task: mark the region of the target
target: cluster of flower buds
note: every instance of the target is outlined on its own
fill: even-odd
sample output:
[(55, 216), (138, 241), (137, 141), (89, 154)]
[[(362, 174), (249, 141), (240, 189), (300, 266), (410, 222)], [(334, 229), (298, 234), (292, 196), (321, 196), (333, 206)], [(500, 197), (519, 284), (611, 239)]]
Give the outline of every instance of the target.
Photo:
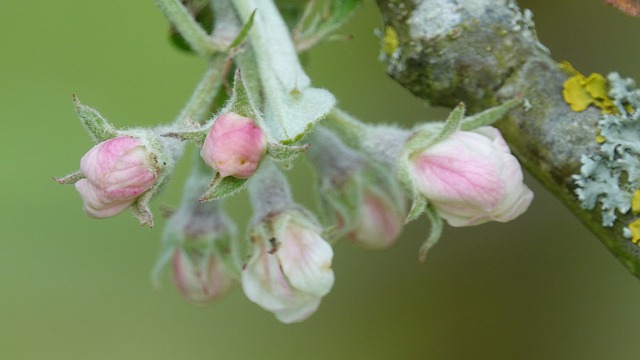
[[(153, 274), (156, 281), (162, 269), (171, 262), (177, 290), (189, 301), (201, 304), (220, 299), (239, 283), (248, 298), (286, 323), (304, 320), (315, 311), (334, 283), (332, 243), (344, 239), (368, 250), (385, 250), (397, 241), (405, 223), (426, 211), (432, 223), (432, 233), (421, 253), (422, 257), (439, 236), (443, 220), (454, 226), (471, 226), (490, 221), (507, 222), (522, 214), (530, 204), (534, 194), (524, 185), (521, 167), (497, 129), (485, 125), (499, 119), (515, 102), (466, 118), (463, 107), (457, 108), (445, 122), (423, 124), (409, 131), (395, 127), (366, 125), (335, 109), (325, 121), (326, 126), (316, 126), (309, 136), (308, 158), (316, 170), (322, 224), (312, 213), (293, 201), (288, 182), (272, 154), (268, 134), (256, 120), (233, 112), (224, 112), (190, 132), (157, 134), (138, 130), (114, 132), (106, 122), (91, 134), (101, 141), (81, 159), (79, 172), (57, 181), (76, 184), (88, 215), (99, 218), (109, 217), (135, 206), (148, 193), (153, 194), (157, 184), (166, 174), (171, 141), (181, 143), (180, 139), (193, 140), (200, 147), (179, 208), (170, 215), (163, 236), (163, 247)], [(236, 236), (235, 225), (223, 212), (221, 200), (207, 201), (213, 185), (213, 190), (237, 186), (235, 190), (248, 188), (254, 213), (244, 241)], [(104, 140), (105, 133), (114, 136)]]
[[(304, 13), (295, 43), (273, 0), (235, 0), (229, 2), (212, 2), (215, 26), (211, 37), (197, 24), (179, 0), (158, 0), (158, 4), (193, 51), (209, 58), (210, 68), (174, 124), (155, 128), (117, 130), (96, 111), (75, 100), (77, 113), (96, 145), (81, 158), (80, 171), (55, 180), (63, 184), (75, 184), (88, 215), (98, 218), (110, 217), (130, 208), (142, 225), (154, 225), (148, 203), (166, 183), (187, 141), (198, 147), (181, 204), (167, 219), (160, 255), (152, 274), (156, 282), (164, 267), (171, 265), (175, 284), (180, 294), (193, 303), (203, 304), (220, 299), (239, 283), (249, 299), (286, 323), (301, 321), (313, 314), (334, 284), (332, 243), (344, 239), (368, 250), (384, 250), (396, 243), (405, 224), (425, 212), (431, 222), (431, 232), (420, 251), (421, 259), (438, 239), (445, 221), (452, 226), (471, 226), (490, 221), (508, 222), (526, 211), (534, 195), (523, 183), (522, 169), (497, 129), (488, 127), (519, 103), (515, 100), (466, 118), (462, 105), (453, 110), (447, 121), (419, 125), (410, 130), (391, 126), (369, 126), (338, 110), (332, 93), (312, 86), (298, 59), (297, 50), (307, 48), (335, 29), (355, 9), (355, 2), (331, 2), (331, 8), (310, 22), (303, 18), (314, 12), (314, 1)], [(321, 223), (311, 211), (294, 202), (285, 173), (305, 153), (315, 170)], [(237, 236), (236, 227), (222, 207), (222, 200), (247, 188), (253, 211), (245, 236)], [(215, 97), (221, 94), (231, 68), (236, 70), (230, 97), (214, 116), (207, 118)], [(252, 50), (233, 58), (241, 46), (247, 36)]]

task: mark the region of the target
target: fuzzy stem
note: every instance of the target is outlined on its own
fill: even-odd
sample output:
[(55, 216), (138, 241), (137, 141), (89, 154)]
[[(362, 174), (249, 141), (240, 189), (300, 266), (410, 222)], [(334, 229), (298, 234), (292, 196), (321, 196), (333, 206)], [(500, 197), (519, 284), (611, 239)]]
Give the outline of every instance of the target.
[(208, 57), (220, 51), (220, 50), (212, 40), (211, 36), (205, 31), (189, 12), (185, 6), (178, 0), (156, 0), (156, 4), (161, 10), (169, 21), (179, 32), (194, 51), (199, 55), (203, 57)]
[(388, 43), (395, 45), (387, 50), (387, 73), (416, 95), (436, 105), (453, 107), (463, 100), (471, 114), (520, 96), (532, 105), (527, 108), (516, 109), (496, 124), (520, 161), (542, 184), (565, 204), (607, 247), (633, 274), (640, 277), (640, 250), (623, 236), (623, 227), (634, 219), (631, 213), (620, 215), (614, 227), (603, 227), (599, 210), (583, 210), (575, 193), (576, 186), (571, 176), (580, 172), (580, 155), (594, 152), (598, 146), (595, 138), (600, 111), (592, 107), (582, 112), (573, 112), (563, 99), (562, 88), (567, 76), (550, 56), (547, 49), (537, 40), (530, 12), (521, 12), (514, 0), (497, 2), (493, 0), (377, 0), (387, 31)]
[(254, 219), (261, 219), (270, 214), (275, 214), (294, 206), (290, 187), (286, 177), (278, 167), (271, 161), (265, 160), (260, 166), (260, 168), (252, 178), (249, 187), (249, 194), (254, 213)]
[(354, 148), (360, 148), (362, 145), (362, 134), (367, 131), (367, 125), (359, 120), (338, 108), (333, 108), (322, 125), (324, 125), (337, 133), (345, 143)]
[(174, 121), (176, 125), (184, 124), (186, 119), (196, 123), (200, 123), (206, 121), (211, 111), (211, 105), (222, 86), (224, 78), (224, 72), (226, 64), (226, 58), (223, 56), (217, 56), (212, 59), (208, 68), (203, 77), (194, 90), (194, 91), (184, 107)]

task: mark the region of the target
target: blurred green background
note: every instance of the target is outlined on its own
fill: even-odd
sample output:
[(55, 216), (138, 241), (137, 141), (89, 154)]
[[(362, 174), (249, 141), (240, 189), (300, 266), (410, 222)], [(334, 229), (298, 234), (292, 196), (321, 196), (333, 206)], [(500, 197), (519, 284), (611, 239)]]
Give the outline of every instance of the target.
[[(337, 283), (314, 316), (301, 324), (281, 325), (273, 316), (246, 300), (240, 289), (216, 305), (196, 308), (179, 297), (167, 275), (160, 291), (151, 286), (148, 274), (157, 254), (163, 221), (158, 215), (156, 229), (140, 228), (128, 213), (100, 222), (83, 215), (80, 199), (72, 186), (61, 187), (50, 179), (77, 170), (80, 157), (93, 145), (74, 115), (70, 94), (74, 93), (119, 126), (149, 125), (173, 120), (206, 66), (202, 60), (175, 50), (167, 42), (167, 23), (151, 1), (0, 1), (0, 6), (0, 162), (2, 177), (0, 182), (0, 359), (620, 359), (639, 359), (640, 285), (574, 217), (531, 179), (527, 180), (537, 196), (530, 210), (515, 222), (460, 229), (449, 228), (423, 265), (417, 261), (417, 250), (428, 229), (426, 218), (409, 225), (397, 246), (387, 252), (368, 253), (343, 243), (337, 247), (334, 265)], [(326, 43), (312, 50), (307, 69), (315, 84), (334, 92), (343, 108), (364, 120), (408, 123), (441, 117), (445, 111), (429, 109), (386, 76), (383, 65), (377, 61), (378, 41), (372, 31), (381, 24), (374, 4), (369, 0), (344, 31), (355, 36), (350, 42)], [(557, 60), (568, 59), (582, 73), (616, 71), (640, 80), (640, 19), (630, 18), (596, 0), (530, 1), (520, 2), (534, 12), (539, 35)], [(176, 206), (189, 161), (183, 161), (167, 191), (151, 205), (156, 212), (160, 205)], [(248, 215), (246, 196), (231, 200), (231, 212), (241, 220)], [(296, 168), (298, 198), (307, 205), (305, 167)]]

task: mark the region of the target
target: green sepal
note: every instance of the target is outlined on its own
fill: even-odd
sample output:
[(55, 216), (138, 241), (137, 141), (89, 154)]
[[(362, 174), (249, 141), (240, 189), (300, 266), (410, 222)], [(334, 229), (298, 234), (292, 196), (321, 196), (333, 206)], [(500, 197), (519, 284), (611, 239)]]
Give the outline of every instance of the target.
[(218, 199), (224, 198), (235, 194), (241, 191), (246, 187), (247, 179), (240, 179), (230, 176), (222, 178), (217, 172), (212, 181), (209, 185), (206, 191), (197, 201), (203, 202)]
[(439, 134), (432, 140), (430, 146), (442, 140), (447, 138), (454, 133), (460, 129), (460, 125), (464, 115), (466, 109), (464, 103), (459, 103), (451, 112), (448, 116)]
[(251, 14), (249, 18), (240, 31), (229, 47), (228, 50), (229, 51), (236, 48), (243, 42), (252, 26), (254, 21), (254, 17), (257, 10), (256, 8)]
[(282, 167), (287, 170), (293, 168), (295, 162), (300, 155), (304, 153), (308, 149), (310, 145), (306, 144), (297, 146), (293, 145), (286, 145), (276, 142), (268, 143), (267, 154), (269, 156)]
[(91, 136), (94, 142), (99, 143), (118, 136), (118, 134), (114, 126), (107, 121), (99, 112), (92, 108), (81, 103), (77, 96), (74, 93), (73, 98), (75, 110), (83, 126)]
[(411, 137), (406, 143), (403, 150), (404, 156), (408, 161), (416, 152), (420, 152), (429, 147), (445, 139), (460, 129), (460, 125), (464, 116), (465, 108), (464, 104), (462, 103), (455, 107), (444, 122), (432, 123), (425, 123), (415, 128)]
[(521, 104), (522, 100), (523, 99), (517, 98), (505, 102), (499, 106), (493, 107), (463, 119), (460, 125), (460, 129), (468, 131), (476, 129), (483, 126), (489, 126), (502, 118), (509, 111)]
[(155, 185), (153, 187), (138, 198), (136, 200), (130, 207), (132, 212), (134, 216), (138, 219), (140, 226), (147, 226), (152, 229), (154, 225), (152, 212), (149, 207), (149, 202), (154, 192)]
[(154, 227), (153, 216), (149, 204), (152, 198), (161, 191), (168, 182), (170, 175), (175, 164), (175, 160), (168, 154), (159, 138), (155, 135), (142, 136), (141, 134), (140, 139), (146, 139), (146, 144), (147, 148), (151, 153), (148, 159), (150, 167), (153, 169), (156, 179), (152, 187), (137, 198), (130, 208), (135, 217), (139, 220), (141, 226), (147, 226), (150, 228)]
[(69, 184), (73, 184), (86, 177), (84, 175), (81, 171), (77, 171), (73, 173), (72, 173), (61, 178), (57, 177), (53, 177), (53, 180), (61, 184), (65, 185)]
[(250, 118), (257, 122), (260, 126), (264, 128), (261, 119), (258, 115), (259, 113), (254, 105), (252, 97), (247, 88), (242, 75), (242, 72), (239, 68), (234, 75), (234, 83), (232, 95), (220, 112), (220, 114), (229, 113), (231, 112), (236, 113), (242, 116)]
[(418, 218), (421, 214), (425, 212), (428, 204), (427, 199), (416, 191), (414, 191), (411, 207), (405, 219), (405, 224), (410, 222)]
[(153, 266), (150, 274), (152, 284), (157, 290), (160, 286), (162, 273), (164, 269), (171, 261), (180, 241), (180, 236), (177, 231), (173, 231), (166, 225), (162, 235), (162, 242), (160, 254)]
[(426, 258), (428, 252), (438, 241), (443, 231), (444, 222), (433, 206), (429, 205), (426, 208), (426, 212), (428, 216), (431, 223), (430, 233), (426, 240), (424, 241), (419, 250), (419, 261), (424, 262)]
[(203, 128), (195, 130), (189, 131), (180, 131), (164, 133), (159, 136), (168, 137), (180, 139), (180, 140), (193, 142), (199, 146), (202, 146), (208, 132), (208, 129), (203, 127)]
[(326, 187), (320, 186), (317, 192), (318, 202), (320, 205), (321, 217), (326, 224), (334, 224), (325, 229), (324, 233), (330, 241), (334, 242), (344, 237), (356, 227), (359, 220), (361, 210), (359, 206), (363, 203), (363, 189), (362, 178), (355, 176), (339, 187)]

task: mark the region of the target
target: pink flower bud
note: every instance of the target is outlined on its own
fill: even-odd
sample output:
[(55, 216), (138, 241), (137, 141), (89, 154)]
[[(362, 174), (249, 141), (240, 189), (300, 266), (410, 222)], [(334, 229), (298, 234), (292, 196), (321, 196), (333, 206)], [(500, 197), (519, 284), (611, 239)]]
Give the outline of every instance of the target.
[[(269, 223), (264, 223), (253, 232), (253, 254), (242, 274), (242, 286), (247, 297), (265, 309), (274, 313), (278, 320), (287, 323), (302, 321), (315, 312), (323, 297), (328, 293), (334, 282), (334, 276), (331, 266), (333, 255), (332, 247), (320, 235), (321, 229), (312, 224), (297, 212), (280, 213)], [(267, 230), (273, 226), (273, 232)]]
[(252, 119), (233, 113), (229, 113), (218, 116), (215, 120), (206, 137), (200, 154), (204, 162), (219, 172), (221, 177), (231, 176), (242, 179), (249, 178), (256, 170), (266, 151), (266, 137), (261, 128), (254, 123)]
[(409, 172), (416, 187), (437, 210), (442, 217), (452, 226), (469, 226), (491, 221), (507, 222), (514, 219), (527, 209), (533, 198), (533, 193), (523, 182), (523, 174), (519, 162), (511, 153), (508, 146), (498, 130), (492, 127), (482, 127), (472, 131), (459, 131), (412, 157)]
[(75, 185), (83, 200), (85, 213), (97, 218), (104, 218), (116, 215), (132, 204), (135, 199), (150, 188), (155, 182), (156, 174), (151, 164), (152, 157), (144, 145), (136, 138), (122, 136), (107, 140), (96, 145), (83, 156), (80, 163), (80, 169), (85, 178), (78, 181)]
[(360, 209), (359, 216), (355, 229), (347, 235), (347, 239), (360, 246), (366, 249), (373, 250), (381, 250), (386, 249), (392, 246), (398, 238), (401, 233), (403, 228), (405, 215), (403, 211), (384, 195), (366, 191), (363, 195), (363, 202)]
[(174, 255), (173, 259), (174, 281), (181, 295), (192, 302), (202, 304), (214, 301), (221, 298), (229, 292), (233, 287), (235, 282), (224, 266), (221, 260), (215, 255), (205, 257), (197, 256), (195, 260), (190, 257), (182, 250), (177, 250)]

